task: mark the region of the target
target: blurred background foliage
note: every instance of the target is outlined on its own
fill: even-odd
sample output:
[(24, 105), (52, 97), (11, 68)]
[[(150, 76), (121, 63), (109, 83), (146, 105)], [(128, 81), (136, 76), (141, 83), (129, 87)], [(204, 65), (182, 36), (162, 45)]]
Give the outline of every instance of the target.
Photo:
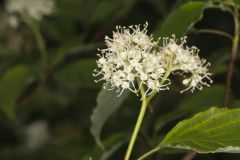
[[(139, 98), (132, 94), (126, 93), (122, 100), (115, 97), (114, 93), (101, 91), (97, 101), (97, 97), (102, 85), (94, 83), (93, 71), (96, 66), (95, 62), (97, 58), (97, 48), (104, 48), (104, 35), (110, 35), (116, 25), (126, 25), (149, 23), (149, 32), (158, 35), (168, 35), (174, 33), (178, 35), (188, 35), (188, 44), (197, 46), (200, 50), (200, 57), (205, 57), (212, 64), (211, 69), (214, 81), (212, 87), (193, 93), (179, 94), (182, 79), (175, 78), (174, 85), (171, 90), (163, 92), (157, 96), (152, 103), (151, 110), (146, 116), (133, 154), (135, 158), (157, 145), (166, 133), (179, 121), (201, 111), (205, 110), (211, 106), (223, 106), (226, 74), (231, 50), (231, 42), (228, 38), (212, 34), (198, 34), (197, 30), (202, 28), (215, 29), (233, 34), (233, 20), (230, 14), (218, 9), (211, 9), (187, 8), (186, 14), (176, 13), (177, 17), (171, 16), (178, 8), (189, 0), (56, 0), (56, 6), (53, 14), (44, 18), (37, 25), (45, 41), (48, 54), (47, 64), (42, 69), (40, 54), (34, 35), (31, 30), (25, 23), (21, 22), (18, 28), (11, 28), (8, 23), (8, 14), (4, 6), (5, 1), (0, 1), (1, 6), (0, 17), (0, 137), (0, 160), (51, 160), (55, 159), (62, 160), (118, 160), (122, 159), (127, 146), (127, 142), (136, 120), (140, 103)], [(233, 76), (231, 106), (236, 107), (240, 105), (240, 92), (239, 88), (240, 76), (239, 69), (240, 65), (238, 57)], [(186, 151), (180, 150), (163, 150), (151, 159), (165, 159), (169, 160), (180, 159), (185, 155)], [(208, 154), (196, 156), (195, 160), (239, 160), (240, 156), (236, 154)], [(105, 152), (97, 145), (90, 131), (92, 112), (98, 101), (105, 110), (99, 110), (97, 117), (92, 117), (93, 124), (91, 130), (100, 141), (100, 133)], [(201, 20), (189, 29), (190, 24), (199, 20)], [(113, 106), (111, 110), (105, 108)], [(115, 99), (120, 104), (115, 104)]]

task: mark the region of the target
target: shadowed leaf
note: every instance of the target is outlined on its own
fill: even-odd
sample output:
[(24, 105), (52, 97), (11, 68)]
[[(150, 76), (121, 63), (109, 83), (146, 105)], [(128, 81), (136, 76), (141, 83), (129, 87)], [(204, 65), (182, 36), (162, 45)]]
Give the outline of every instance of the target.
[(196, 114), (195, 116), (189, 119), (183, 121), (177, 124), (167, 135), (159, 146), (161, 147), (169, 147), (194, 150), (197, 152), (202, 153), (226, 152), (231, 153), (240, 153), (240, 109), (227, 109), (213, 107), (207, 111)]
[(198, 21), (202, 18), (203, 11), (205, 3), (203, 2), (198, 1), (196, 2), (189, 2), (185, 4), (184, 4), (179, 8), (175, 10), (164, 20), (162, 24), (157, 27), (155, 32), (154, 34), (156, 37), (161, 36), (170, 36), (173, 34), (174, 34), (178, 37), (185, 35), (188, 30), (189, 29)]
[(128, 91), (124, 91), (118, 98), (115, 90), (108, 90), (102, 89), (99, 94), (97, 100), (97, 105), (93, 111), (93, 113), (91, 117), (91, 120), (92, 124), (90, 129), (92, 134), (94, 137), (98, 145), (103, 149), (104, 149), (103, 145), (101, 142), (100, 137), (101, 131), (105, 123), (110, 116), (117, 111), (117, 110), (125, 100), (129, 93)]
[(0, 80), (0, 102), (2, 109), (8, 116), (13, 117), (14, 115), (14, 113), (13, 113), (16, 100), (25, 86), (30, 74), (30, 68), (26, 67), (28, 66), (21, 65), (17, 65), (12, 68), (6, 71), (6, 72)]

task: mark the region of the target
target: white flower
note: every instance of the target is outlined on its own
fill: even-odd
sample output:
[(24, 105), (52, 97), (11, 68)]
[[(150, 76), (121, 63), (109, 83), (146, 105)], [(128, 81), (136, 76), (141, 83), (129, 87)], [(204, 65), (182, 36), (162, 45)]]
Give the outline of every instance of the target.
[[(181, 92), (191, 89), (192, 93), (195, 89), (202, 89), (203, 86), (210, 86), (206, 79), (211, 83), (212, 81), (209, 76), (212, 75), (208, 71), (209, 63), (206, 63), (206, 59), (200, 59), (198, 55), (199, 50), (194, 46), (189, 48), (185, 45), (186, 41), (186, 37), (180, 38), (180, 44), (178, 44), (178, 40), (174, 36), (169, 38), (163, 38), (163, 46), (158, 48), (158, 41), (154, 41), (152, 37), (147, 35), (147, 22), (141, 31), (140, 25), (138, 25), (127, 27), (116, 26), (117, 31), (113, 33), (113, 38), (105, 37), (105, 41), (107, 48), (99, 50), (102, 53), (97, 55), (100, 57), (97, 61), (98, 71), (96, 68), (94, 76), (101, 76), (101, 78), (95, 82), (101, 81), (105, 81), (104, 88), (108, 88), (112, 89), (117, 88), (120, 94), (126, 89), (128, 89), (136, 94), (142, 86), (145, 88), (145, 92), (143, 96), (149, 96), (152, 92), (169, 89), (170, 82), (169, 75), (172, 73), (179, 73), (184, 77), (183, 84), (188, 87)], [(138, 87), (136, 87), (136, 81), (138, 81)], [(190, 77), (185, 76), (190, 74)]]
[[(166, 61), (167, 61), (172, 58), (172, 64), (171, 68), (172, 72), (177, 71), (181, 71), (184, 73), (191, 73), (190, 77), (184, 78), (183, 83), (183, 84), (187, 86), (187, 88), (180, 92), (183, 92), (190, 89), (193, 92), (196, 88), (201, 90), (204, 85), (209, 87), (209, 83), (213, 83), (210, 77), (208, 77), (212, 74), (208, 72), (208, 68), (210, 65), (210, 63), (206, 63), (206, 59), (202, 59), (198, 56), (199, 50), (197, 47), (193, 46), (189, 48), (189, 47), (185, 46), (186, 41), (186, 37), (181, 38), (180, 40), (180, 44), (177, 44), (177, 40), (174, 35), (170, 38), (164, 38), (164, 41), (162, 49), (163, 56), (165, 60), (164, 62), (165, 68), (170, 66), (166, 66)], [(180, 74), (183, 75), (185, 74)]]
[(16, 13), (20, 14), (25, 15), (25, 14), (34, 19), (39, 21), (40, 20), (41, 20), (44, 15), (48, 15), (52, 14), (52, 13), (54, 9), (54, 1), (52, 0), (7, 0), (6, 3), (6, 10), (10, 13)]
[(106, 36), (105, 41), (108, 48), (100, 50), (101, 54), (97, 55), (101, 58), (96, 62), (100, 70), (95, 70), (94, 76), (102, 75), (102, 78), (97, 81), (105, 80), (104, 88), (110, 86), (111, 89), (117, 87), (121, 94), (123, 90), (128, 89), (133, 92), (137, 93), (139, 89), (134, 85), (137, 79), (141, 81), (141, 85), (148, 87), (145, 94), (149, 94), (154, 90), (158, 91), (166, 88), (166, 86), (159, 84), (165, 70), (162, 67), (157, 58), (158, 58), (156, 52), (154, 51), (154, 47), (157, 47), (158, 41), (153, 41), (152, 36), (147, 36), (147, 22), (142, 30), (141, 30), (139, 25), (132, 26), (128, 27), (124, 27), (116, 26), (117, 32), (113, 32), (113, 37), (112, 39)]

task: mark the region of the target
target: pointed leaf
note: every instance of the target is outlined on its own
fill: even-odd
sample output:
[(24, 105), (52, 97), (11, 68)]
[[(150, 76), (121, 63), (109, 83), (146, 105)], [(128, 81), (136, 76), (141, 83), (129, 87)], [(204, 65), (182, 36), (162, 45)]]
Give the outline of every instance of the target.
[(198, 21), (202, 18), (203, 11), (205, 3), (203, 2), (198, 1), (194, 2), (189, 2), (185, 4), (184, 4), (179, 8), (175, 10), (171, 13), (170, 14), (162, 24), (157, 27), (157, 29), (155, 33), (155, 36), (170, 36), (173, 34), (174, 34), (178, 37), (180, 37), (186, 34), (187, 30), (191, 27)]
[(158, 132), (165, 125), (181, 117), (188, 115), (194, 115), (194, 114), (205, 110), (209, 108), (209, 106), (220, 105), (218, 106), (222, 105), (224, 97), (225, 86), (221, 85), (212, 85), (212, 86), (203, 90), (199, 92), (196, 92), (185, 97), (180, 101), (179, 106), (178, 106), (171, 111), (162, 115), (159, 116), (156, 121), (155, 126), (155, 131)]
[(125, 100), (129, 93), (128, 91), (123, 92), (121, 95), (121, 96), (118, 97), (115, 90), (106, 90), (104, 89), (100, 91), (100, 92), (97, 99), (97, 105), (93, 111), (93, 113), (91, 117), (91, 122), (92, 124), (90, 130), (95, 139), (97, 144), (103, 149), (104, 148), (101, 142), (100, 137), (101, 131), (105, 123), (110, 116), (117, 111), (117, 110)]
[(109, 160), (114, 153), (118, 150), (119, 150), (119, 149), (125, 142), (125, 140), (123, 140), (121, 141), (116, 143), (111, 147), (112, 148), (107, 151), (102, 155), (100, 160)]
[(30, 68), (26, 66), (22, 65), (17, 65), (12, 68), (6, 71), (6, 72), (0, 80), (0, 104), (2, 108), (2, 109), (8, 116), (12, 117), (14, 113), (13, 112), (16, 100), (20, 93), (22, 91), (26, 84), (26, 82), (29, 78), (30, 73)]
[(203, 153), (227, 152), (232, 153), (240, 153), (240, 109), (229, 109), (219, 108), (213, 107), (207, 111), (196, 114), (195, 116), (189, 119), (183, 121), (176, 125), (167, 135), (159, 146), (160, 148), (167, 147), (186, 149), (195, 150), (196, 152)]
[(92, 73), (95, 68), (96, 62), (96, 60), (94, 59), (84, 59), (86, 60), (79, 61), (68, 65), (54, 73), (54, 77), (59, 83), (76, 86), (82, 86), (95, 87), (99, 85), (95, 83), (94, 83), (92, 79), (93, 79)]
[[(233, 0), (233, 1), (239, 8), (240, 4), (240, 0)], [(230, 1), (232, 0), (228, 0)]]
[(92, 151), (87, 153), (84, 157), (81, 158), (81, 160), (89, 160), (89, 158), (92, 158), (94, 160), (96, 159), (101, 160), (108, 160), (113, 156), (116, 151), (120, 149), (122, 145), (126, 142), (126, 137), (128, 134), (124, 132), (119, 132), (111, 135), (102, 141), (106, 149), (107, 150), (103, 152), (99, 147), (100, 146), (94, 146), (93, 150)]

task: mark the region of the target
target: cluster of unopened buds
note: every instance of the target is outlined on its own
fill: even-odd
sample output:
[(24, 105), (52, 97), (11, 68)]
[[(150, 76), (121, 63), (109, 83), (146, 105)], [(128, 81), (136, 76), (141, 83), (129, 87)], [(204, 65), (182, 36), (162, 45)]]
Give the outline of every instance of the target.
[[(180, 92), (188, 90), (194, 91), (196, 89), (201, 90), (203, 86), (208, 86), (212, 81), (209, 76), (212, 74), (207, 71), (211, 63), (207, 63), (205, 59), (201, 59), (198, 54), (199, 50), (196, 46), (188, 47), (186, 45), (186, 36), (176, 40), (175, 36), (160, 38), (155, 42), (152, 36), (147, 35), (147, 28), (148, 24), (146, 23), (142, 30), (140, 25), (125, 27), (117, 26), (112, 38), (105, 36), (106, 49), (99, 49), (100, 53), (98, 54), (99, 58), (97, 62), (98, 69), (94, 70), (94, 76), (100, 76), (101, 78), (95, 81), (105, 81), (104, 88), (111, 89), (117, 88), (117, 92), (121, 95), (124, 90), (127, 89), (137, 94), (142, 86), (146, 89), (144, 95), (147, 96), (154, 92), (169, 89), (170, 82), (169, 75), (173, 73), (183, 76), (183, 80), (182, 83), (187, 87)], [(161, 39), (162, 44), (158, 45)]]

